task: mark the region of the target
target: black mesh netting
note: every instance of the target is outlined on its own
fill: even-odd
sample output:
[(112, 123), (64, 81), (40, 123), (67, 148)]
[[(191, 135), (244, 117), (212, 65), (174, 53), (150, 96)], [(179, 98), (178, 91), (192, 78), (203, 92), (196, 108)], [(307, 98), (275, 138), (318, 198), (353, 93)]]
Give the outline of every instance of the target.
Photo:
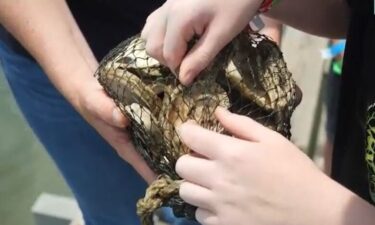
[(182, 144), (176, 132), (176, 127), (188, 120), (192, 119), (202, 126), (218, 132), (226, 132), (213, 115), (217, 106), (226, 107), (229, 111), (248, 116), (290, 139), (290, 120), (292, 113), (301, 100), (301, 93), (286, 66), (281, 52), (276, 44), (265, 36), (245, 31), (240, 34), (220, 52), (209, 67), (205, 69), (191, 85), (186, 87), (180, 84), (175, 75), (166, 67), (147, 55), (145, 51), (145, 42), (136, 36), (122, 42), (103, 59), (96, 73), (97, 78), (109, 96), (113, 98), (120, 109), (131, 122), (127, 129), (136, 148), (153, 170), (161, 176), (147, 190), (145, 198), (139, 201), (137, 205), (138, 213), (141, 217), (143, 224), (150, 224), (152, 212), (160, 206), (171, 206), (177, 216), (194, 218), (194, 208), (183, 202), (178, 196), (178, 190), (180, 179), (174, 170), (176, 161), (181, 155), (189, 153), (189, 149)]

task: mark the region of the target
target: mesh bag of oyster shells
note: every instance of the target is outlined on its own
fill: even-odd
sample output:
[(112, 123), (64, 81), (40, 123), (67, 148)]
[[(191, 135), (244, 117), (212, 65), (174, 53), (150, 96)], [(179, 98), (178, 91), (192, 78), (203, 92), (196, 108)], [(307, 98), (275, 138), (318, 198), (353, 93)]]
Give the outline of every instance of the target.
[(280, 50), (276, 44), (265, 36), (247, 31), (243, 31), (228, 44), (190, 86), (182, 86), (176, 77), (170, 70), (148, 55), (145, 50), (145, 42), (136, 36), (122, 42), (103, 59), (95, 75), (106, 92), (115, 102), (125, 116), (131, 121), (127, 129), (138, 152), (159, 177), (147, 190), (144, 198), (137, 203), (137, 213), (141, 216), (142, 225), (152, 224), (151, 220), (153, 211), (162, 206), (171, 206), (176, 216), (194, 219), (195, 208), (183, 202), (178, 195), (178, 190), (181, 179), (175, 172), (175, 163), (182, 154), (189, 154), (190, 150), (181, 142), (175, 128), (187, 120), (193, 120), (205, 128), (223, 133), (224, 129), (215, 118), (213, 113), (218, 106), (223, 107), (234, 113), (245, 115), (280, 133), (290, 139), (290, 118), (295, 108), (301, 100), (301, 93), (287, 68)]

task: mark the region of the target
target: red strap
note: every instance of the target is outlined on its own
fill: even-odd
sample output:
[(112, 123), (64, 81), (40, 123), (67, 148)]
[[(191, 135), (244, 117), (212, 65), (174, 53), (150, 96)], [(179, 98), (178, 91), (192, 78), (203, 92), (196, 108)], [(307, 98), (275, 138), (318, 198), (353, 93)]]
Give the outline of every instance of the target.
[(264, 13), (268, 11), (269, 11), (269, 10), (271, 7), (273, 3), (273, 0), (263, 0), (263, 1), (258, 11), (260, 13)]

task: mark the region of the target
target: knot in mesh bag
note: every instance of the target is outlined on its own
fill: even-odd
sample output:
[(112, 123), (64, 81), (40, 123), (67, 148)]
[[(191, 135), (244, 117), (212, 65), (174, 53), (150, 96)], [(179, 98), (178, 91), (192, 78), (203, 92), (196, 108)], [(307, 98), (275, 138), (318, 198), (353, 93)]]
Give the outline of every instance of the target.
[(194, 219), (194, 208), (181, 200), (178, 195), (178, 189), (181, 178), (176, 174), (175, 169), (176, 160), (182, 155), (189, 153), (189, 149), (181, 142), (176, 132), (176, 127), (188, 120), (193, 120), (205, 128), (219, 132), (225, 131), (213, 114), (218, 105), (225, 108), (232, 112), (250, 117), (290, 139), (290, 120), (292, 113), (301, 100), (301, 93), (287, 68), (280, 50), (276, 44), (265, 36), (244, 31), (235, 38), (221, 51), (213, 61), (198, 77), (190, 86), (182, 86), (171, 71), (156, 60), (147, 55), (145, 48), (145, 42), (136, 36), (122, 42), (103, 59), (95, 75), (106, 92), (115, 102), (125, 116), (131, 121), (127, 129), (137, 150), (154, 172), (161, 176), (147, 189), (145, 197), (138, 202), (137, 211), (144, 225), (151, 224), (151, 216), (153, 211), (162, 206), (168, 206), (172, 207), (176, 216)]

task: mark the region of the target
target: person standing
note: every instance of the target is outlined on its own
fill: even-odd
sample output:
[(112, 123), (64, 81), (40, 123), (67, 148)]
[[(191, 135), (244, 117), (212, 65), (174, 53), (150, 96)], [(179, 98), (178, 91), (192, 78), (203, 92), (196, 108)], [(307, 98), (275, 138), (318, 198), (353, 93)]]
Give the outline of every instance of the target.
[(137, 200), (144, 195), (146, 184), (137, 171), (149, 182), (154, 178), (152, 172), (135, 152), (123, 130), (127, 122), (110, 98), (105, 95), (104, 91), (93, 76), (99, 60), (120, 42), (140, 31), (148, 14), (164, 2), (160, 0), (127, 1), (121, 0), (18, 0), (0, 0), (0, 59), (4, 73), (17, 103), (30, 126), (58, 167), (75, 196), (83, 213), (86, 225), (138, 225), (139, 221), (135, 207)]
[[(165, 4), (152, 13), (143, 29), (142, 38), (146, 40), (148, 53), (166, 64), (172, 69), (179, 67), (179, 79), (185, 84), (189, 84), (226, 44), (241, 31), (256, 13), (268, 11), (266, 15), (306, 32), (331, 38), (343, 38), (347, 40), (345, 53), (334, 150), (332, 165), (332, 179), (327, 176), (304, 154), (296, 146), (276, 132), (272, 131), (249, 118), (231, 113), (221, 108), (216, 111), (216, 116), (230, 135), (219, 134), (201, 127), (191, 122), (187, 122), (178, 128), (179, 134), (184, 143), (198, 154), (182, 156), (177, 162), (176, 170), (185, 181), (181, 184), (180, 195), (187, 202), (198, 207), (195, 217), (204, 225), (225, 225), (229, 224), (244, 225), (318, 225), (322, 224), (339, 225), (373, 225), (375, 220), (375, 91), (374, 86), (375, 80), (373, 66), (375, 59), (375, 2), (371, 0), (356, 1), (352, 0), (283, 0), (279, 1), (265, 0), (208, 0), (204, 1), (192, 0), (168, 0)], [(188, 41), (197, 34), (200, 38), (190, 51), (186, 53)]]

